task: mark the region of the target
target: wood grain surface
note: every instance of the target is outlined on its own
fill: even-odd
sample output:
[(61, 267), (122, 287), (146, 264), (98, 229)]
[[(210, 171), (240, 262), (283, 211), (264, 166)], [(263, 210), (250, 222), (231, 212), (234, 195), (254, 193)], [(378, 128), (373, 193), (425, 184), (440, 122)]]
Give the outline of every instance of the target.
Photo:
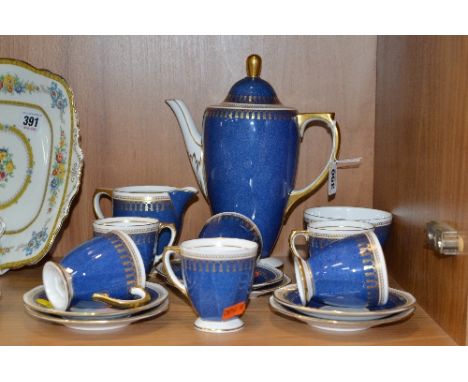
[(468, 257), (442, 257), (425, 247), (425, 224), (433, 219), (450, 223), (458, 230), (468, 232), (468, 52), (468, 37), (378, 37), (378, 51), (375, 158), (374, 207), (392, 211), (394, 215), (393, 231), (386, 254), (389, 270), (399, 283), (414, 294), (422, 306), (460, 345), (467, 342)]
[[(27, 291), (41, 283), (41, 267), (35, 266), (19, 272), (9, 272), (0, 279), (0, 289), (2, 293), (0, 300), (0, 345), (454, 345), (453, 340), (418, 306), (414, 314), (402, 322), (370, 329), (366, 331), (353, 333), (333, 333), (317, 330), (304, 323), (276, 314), (269, 308), (268, 295), (251, 300), (242, 319), (245, 323), (245, 328), (236, 333), (224, 334), (212, 334), (199, 332), (192, 327), (196, 317), (188, 303), (171, 289), (169, 311), (160, 316), (133, 324), (120, 330), (103, 333), (92, 333), (73, 330), (60, 325), (41, 321), (29, 316), (24, 309), (21, 296)], [(286, 260), (285, 271), (291, 276), (291, 264)]]
[[(372, 206), (376, 37), (298, 37), (198, 36), (96, 37), (0, 36), (0, 57), (10, 57), (24, 60), (37, 67), (46, 68), (65, 77), (73, 89), (80, 118), (81, 144), (85, 158), (81, 190), (52, 255), (58, 258), (90, 236), (93, 218), (92, 196), (96, 187), (111, 187), (146, 184), (180, 186), (197, 185), (187, 156), (182, 136), (173, 113), (163, 102), (169, 98), (180, 98), (186, 102), (200, 128), (203, 112), (208, 105), (222, 101), (233, 83), (245, 76), (245, 58), (254, 51), (263, 57), (262, 77), (271, 82), (284, 105), (296, 107), (301, 112), (334, 111), (342, 131), (341, 158), (363, 156), (363, 162), (360, 168), (339, 171), (337, 197), (328, 203), (325, 186), (294, 211), (283, 230), (274, 254), (281, 255), (287, 254), (287, 237), (291, 229), (302, 227), (302, 212), (307, 207), (329, 204)], [(303, 187), (318, 174), (328, 155), (330, 140), (326, 130), (310, 127), (302, 143), (296, 186)], [(196, 237), (210, 213), (208, 205), (201, 195), (198, 200), (189, 207), (185, 216), (181, 240)]]

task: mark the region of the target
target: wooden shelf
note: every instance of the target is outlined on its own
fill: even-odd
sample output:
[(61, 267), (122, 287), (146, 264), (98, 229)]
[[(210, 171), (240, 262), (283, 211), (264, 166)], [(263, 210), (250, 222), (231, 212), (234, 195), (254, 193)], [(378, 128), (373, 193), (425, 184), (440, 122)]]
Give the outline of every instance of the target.
[[(391, 325), (374, 328), (358, 333), (329, 333), (314, 329), (303, 323), (283, 317), (272, 312), (268, 304), (268, 295), (251, 300), (243, 319), (246, 325), (242, 331), (225, 335), (201, 333), (192, 328), (196, 317), (188, 304), (177, 294), (170, 290), (170, 307), (168, 312), (156, 318), (133, 324), (120, 330), (103, 333), (90, 333), (71, 330), (65, 327), (40, 321), (29, 316), (24, 310), (22, 297), (25, 292), (41, 283), (42, 264), (37, 266), (17, 271), (11, 271), (0, 278), (0, 345), (454, 345), (453, 341), (427, 314), (419, 305), (414, 315), (405, 321)], [(291, 266), (288, 262), (285, 266), (286, 273), (292, 275)]]

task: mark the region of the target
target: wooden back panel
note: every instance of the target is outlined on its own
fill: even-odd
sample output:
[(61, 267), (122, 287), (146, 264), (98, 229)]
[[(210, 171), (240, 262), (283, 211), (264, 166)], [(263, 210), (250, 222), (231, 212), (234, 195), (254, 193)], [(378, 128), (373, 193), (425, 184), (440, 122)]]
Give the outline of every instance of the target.
[[(174, 116), (163, 100), (170, 98), (179, 98), (185, 101), (193, 114), (194, 120), (200, 125), (205, 107), (223, 100), (234, 82), (245, 76), (245, 58), (254, 51), (263, 57), (262, 77), (272, 83), (282, 103), (304, 112), (321, 111), (334, 111), (342, 129), (341, 157), (364, 156), (361, 168), (341, 171), (335, 204), (370, 206), (372, 202), (376, 37), (252, 37), (228, 36), (218, 37), (162, 36), (140, 37), (15, 37), (1, 36), (0, 41), (0, 57), (12, 57), (24, 60), (38, 67), (44, 67), (65, 77), (74, 91), (80, 119), (81, 143), (85, 157), (81, 191), (53, 254), (58, 258), (92, 234), (91, 224), (93, 220), (92, 197), (94, 188), (144, 184), (183, 186), (197, 184), (187, 157), (182, 136)], [(306, 133), (301, 149), (296, 186), (303, 186), (318, 174), (328, 155), (330, 140), (324, 129), (310, 128)], [(289, 218), (276, 247), (276, 251), (284, 256), (287, 252), (287, 237), (292, 228), (302, 227), (302, 213), (304, 208), (328, 203), (325, 186), (297, 208)], [(201, 194), (199, 200), (189, 207), (185, 216), (182, 239), (195, 238), (211, 212)]]
[(431, 220), (447, 221), (460, 230), (468, 230), (468, 43), (467, 37), (378, 37), (375, 163), (374, 184), (374, 207), (392, 211), (394, 215), (393, 233), (386, 253), (389, 270), (399, 284), (413, 293), (424, 308), (458, 343), (466, 343), (467, 319), (468, 257), (441, 257), (425, 247), (425, 223)]

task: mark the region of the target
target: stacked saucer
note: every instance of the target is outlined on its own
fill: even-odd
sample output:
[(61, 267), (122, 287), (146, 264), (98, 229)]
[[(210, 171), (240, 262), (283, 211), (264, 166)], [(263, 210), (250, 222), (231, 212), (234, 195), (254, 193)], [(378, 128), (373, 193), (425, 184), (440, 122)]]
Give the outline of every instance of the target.
[(43, 285), (37, 286), (24, 294), (23, 300), (26, 311), (32, 316), (38, 319), (49, 322), (63, 325), (76, 330), (99, 331), (104, 331), (118, 329), (126, 326), (134, 322), (154, 317), (166, 311), (169, 305), (167, 290), (163, 286), (150, 282), (146, 282), (146, 289), (149, 293), (151, 297), (149, 302), (145, 305), (133, 308), (121, 309), (112, 308), (103, 303), (94, 301), (81, 301), (67, 310), (55, 309), (48, 300)]
[[(273, 292), (275, 290), (290, 283), (291, 279), (280, 270), (271, 266), (257, 264), (255, 268), (254, 279), (251, 292), (250, 297), (255, 297)], [(157, 275), (169, 285), (172, 285), (167, 276), (167, 272), (162, 262), (156, 266), (155, 271)], [(170, 262), (173, 270), (178, 279), (182, 280), (183, 278), (180, 260), (176, 259)]]
[(273, 310), (281, 314), (298, 320), (306, 323), (313, 327), (324, 330), (346, 332), (364, 330), (375, 326), (397, 322), (409, 316), (414, 312), (416, 300), (410, 293), (391, 288), (389, 288), (389, 295), (387, 303), (383, 305), (366, 308), (349, 308), (333, 306), (324, 304), (313, 299), (305, 306), (302, 304), (297, 285), (293, 284), (275, 290), (274, 295), (270, 297), (270, 305)]

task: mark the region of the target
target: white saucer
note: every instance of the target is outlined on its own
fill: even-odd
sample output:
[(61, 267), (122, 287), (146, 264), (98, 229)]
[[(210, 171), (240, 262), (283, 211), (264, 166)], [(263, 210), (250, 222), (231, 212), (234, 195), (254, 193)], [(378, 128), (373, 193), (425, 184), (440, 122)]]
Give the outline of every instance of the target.
[(167, 300), (159, 306), (155, 308), (133, 316), (129, 317), (109, 319), (107, 320), (83, 320), (81, 319), (77, 320), (61, 318), (56, 316), (41, 313), (33, 310), (25, 306), (27, 313), (40, 320), (63, 325), (72, 329), (84, 331), (107, 331), (119, 329), (127, 326), (134, 322), (150, 318), (160, 314), (167, 310), (170, 302)]
[(306, 323), (315, 328), (327, 331), (340, 332), (353, 332), (362, 331), (370, 328), (376, 326), (393, 323), (401, 320), (409, 316), (414, 312), (415, 308), (410, 308), (400, 313), (384, 318), (372, 320), (358, 321), (343, 321), (331, 320), (308, 316), (293, 311), (286, 308), (277, 302), (273, 296), (271, 296), (269, 302), (271, 307), (274, 311), (291, 318), (293, 318)]
[(288, 309), (295, 311), (300, 314), (324, 319), (342, 321), (357, 321), (374, 320), (379, 319), (408, 310), (416, 304), (416, 299), (409, 293), (391, 288), (389, 288), (389, 295), (387, 303), (383, 306), (372, 308), (348, 308), (331, 306), (314, 301), (307, 306), (303, 306), (301, 303), (296, 283), (288, 286), (280, 288), (274, 291), (274, 295), (275, 301)]
[(239, 318), (234, 318), (230, 320), (224, 321), (213, 321), (205, 320), (198, 318), (194, 324), (195, 328), (200, 331), (219, 334), (235, 332), (241, 330), (244, 326), (244, 322)]
[(53, 315), (74, 320), (94, 320), (98, 319), (102, 320), (126, 317), (152, 309), (162, 304), (168, 297), (168, 292), (163, 286), (151, 282), (147, 282), (146, 287), (151, 295), (151, 301), (147, 304), (139, 307), (126, 309), (125, 310), (112, 308), (103, 303), (91, 301), (89, 302), (82, 302), (77, 305), (72, 307), (69, 311), (60, 310), (46, 305), (48, 304), (43, 285), (38, 286), (30, 290), (23, 295), (23, 302), (26, 307), (34, 311), (48, 315)]
[(260, 265), (264, 265), (275, 268), (279, 268), (283, 266), (284, 265), (283, 261), (278, 258), (274, 257), (267, 257), (269, 258), (264, 258), (258, 261), (259, 266)]
[(284, 274), (283, 278), (281, 282), (277, 284), (259, 289), (252, 290), (250, 294), (250, 298), (254, 298), (268, 294), (273, 292), (278, 289), (288, 285), (291, 281), (291, 278), (285, 274)]

